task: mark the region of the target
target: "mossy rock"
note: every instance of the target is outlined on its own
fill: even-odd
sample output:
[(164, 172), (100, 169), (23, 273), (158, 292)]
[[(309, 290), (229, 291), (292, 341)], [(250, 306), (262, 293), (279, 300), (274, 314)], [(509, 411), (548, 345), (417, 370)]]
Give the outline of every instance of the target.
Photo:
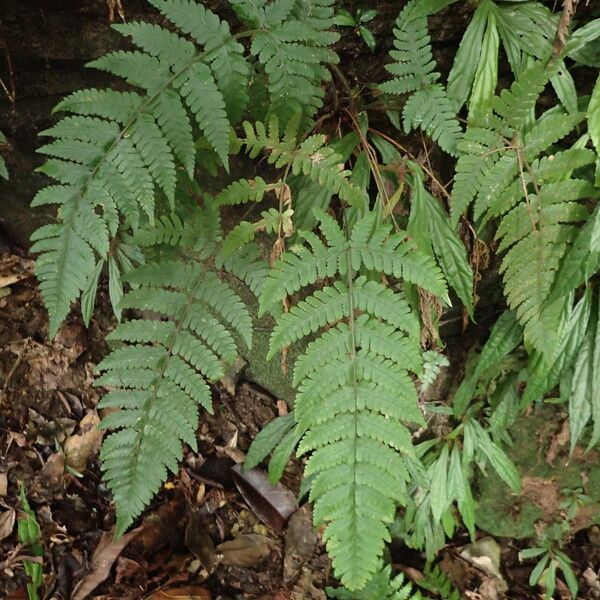
[[(477, 480), (479, 506), (476, 512), (476, 520), (478, 527), (496, 536), (518, 538), (536, 537), (536, 526), (555, 523), (564, 519), (564, 509), (561, 505), (566, 498), (565, 490), (581, 489), (592, 501), (591, 505), (580, 508), (572, 524), (573, 529), (582, 529), (600, 518), (600, 465), (598, 453), (592, 450), (586, 454), (581, 448), (576, 448), (573, 456), (569, 456), (568, 439), (560, 441), (562, 419), (558, 419), (557, 407), (543, 406), (536, 409), (531, 415), (518, 419), (510, 430), (514, 443), (507, 453), (521, 474), (522, 491), (515, 495), (491, 468), (486, 477), (482, 476)], [(552, 465), (546, 460), (550, 453), (555, 455)]]

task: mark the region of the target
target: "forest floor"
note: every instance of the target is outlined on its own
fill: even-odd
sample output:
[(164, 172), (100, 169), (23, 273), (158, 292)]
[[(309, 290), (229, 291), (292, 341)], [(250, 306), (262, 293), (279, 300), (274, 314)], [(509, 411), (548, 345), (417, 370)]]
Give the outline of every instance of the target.
[[(104, 335), (112, 326), (106, 289), (99, 292), (98, 309), (89, 330), (74, 315), (52, 343), (47, 340), (47, 320), (29, 259), (4, 253), (0, 258), (0, 599), (27, 600), (25, 563), (41, 565), (42, 581), (38, 594), (41, 599), (71, 600), (95, 599), (200, 600), (235, 599), (326, 600), (325, 586), (332, 583), (331, 569), (318, 532), (313, 531), (309, 506), (298, 507), (296, 498), (301, 480), (301, 463), (291, 460), (278, 487), (270, 486), (261, 470), (248, 477), (236, 472), (235, 466), (242, 463), (251, 440), (267, 422), (286, 411), (286, 405), (245, 381), (228, 381), (213, 390), (214, 415), (203, 414), (198, 435), (198, 451), (187, 450), (179, 472), (168, 481), (131, 532), (118, 540), (113, 540), (114, 511), (108, 491), (102, 482), (98, 456), (103, 433), (95, 427), (102, 416), (96, 408), (102, 392), (93, 386), (94, 368), (105, 352)], [(465, 558), (464, 549), (469, 540), (464, 536), (441, 551), (439, 566), (468, 599), (485, 600), (505, 597), (523, 599), (539, 597), (527, 585), (530, 568), (518, 564), (517, 547), (510, 538), (492, 540), (492, 548), (499, 552), (503, 585), (489, 572), (494, 556), (479, 557), (479, 562)], [(18, 535), (18, 522), (26, 516), (18, 492), (22, 486), (40, 529), (40, 557)], [(423, 556), (395, 543), (392, 547), (393, 567), (417, 583), (422, 576)], [(580, 551), (589, 558), (594, 552), (600, 558), (600, 535), (591, 530), (579, 536)], [(600, 581), (589, 580), (584, 597), (600, 598)], [(557, 599), (567, 591), (559, 586)]]

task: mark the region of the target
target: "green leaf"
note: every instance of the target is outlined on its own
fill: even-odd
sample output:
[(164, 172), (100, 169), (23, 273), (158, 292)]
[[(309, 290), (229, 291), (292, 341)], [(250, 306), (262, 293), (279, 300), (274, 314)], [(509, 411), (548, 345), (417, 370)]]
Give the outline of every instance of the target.
[(514, 464), (508, 457), (491, 439), (486, 431), (481, 426), (478, 422), (471, 419), (468, 424), (476, 434), (476, 439), (479, 449), (488, 460), (494, 469), (513, 491), (518, 492), (521, 487), (520, 476)]
[(332, 20), (333, 24), (339, 26), (349, 26), (353, 27), (357, 24), (355, 19), (349, 11), (344, 9), (341, 9), (336, 16)]
[(490, 440), (479, 445), (495, 470), (513, 491), (518, 492), (521, 486), (519, 474), (515, 466), (505, 453), (493, 442)]
[(366, 44), (369, 49), (373, 52), (376, 46), (376, 41), (374, 36), (372, 32), (368, 28), (361, 25), (358, 29), (360, 33), (362, 38)]
[(273, 485), (280, 480), (286, 466), (294, 450), (298, 444), (304, 432), (301, 428), (293, 428), (287, 432), (281, 441), (277, 445), (273, 451), (271, 459), (268, 468), (268, 474), (269, 480)]
[(593, 372), (594, 344), (596, 332), (596, 324), (594, 318), (582, 342), (575, 360), (571, 391), (569, 399), (569, 415), (570, 447), (571, 455), (591, 416), (594, 391), (593, 385), (594, 381)]
[(548, 563), (550, 558), (549, 554), (546, 554), (536, 565), (533, 569), (530, 574), (529, 581), (529, 586), (535, 586), (538, 582)]
[(481, 57), (481, 52), (483, 37), (485, 31), (490, 2), (489, 0), (483, 0), (477, 7), (464, 34), (454, 58), (453, 64), (447, 82), (447, 94), (455, 112), (459, 111), (468, 99), (479, 63), (474, 57)]
[(499, 36), (497, 27), (495, 13), (489, 10), (488, 14), (486, 31), (484, 35), (477, 70), (474, 77), (473, 89), (471, 95), (469, 103), (469, 121), (476, 121), (489, 109), (496, 90), (498, 75), (498, 66)]
[(439, 456), (431, 469), (430, 502), (432, 514), (435, 521), (440, 521), (449, 504), (449, 491), (447, 481), (449, 452), (447, 444), (444, 444)]
[(464, 498), (465, 479), (462, 470), (460, 452), (456, 444), (452, 449), (449, 463), (447, 481), (447, 494), (449, 500), (463, 500)]
[(547, 552), (547, 549), (542, 547), (536, 547), (532, 548), (528, 548), (524, 549), (519, 552), (519, 560), (521, 561), (537, 557)]
[(427, 220), (434, 250), (446, 279), (455, 291), (466, 308), (469, 315), (473, 318), (473, 283), (474, 275), (467, 258), (466, 248), (456, 232), (451, 226), (449, 217), (442, 208), (440, 204), (432, 195), (425, 191), (424, 196), (427, 207)]
[[(591, 382), (592, 390), (600, 390), (600, 301), (598, 304), (598, 311), (596, 321), (596, 328), (592, 361), (592, 378)], [(588, 449), (595, 445), (600, 441), (600, 394), (596, 392), (591, 394), (591, 408), (593, 420), (593, 429)]]
[(295, 425), (293, 412), (277, 417), (268, 423), (258, 434), (254, 439), (248, 451), (243, 467), (244, 470), (248, 470), (258, 465), (281, 441)]
[(573, 599), (577, 598), (578, 591), (579, 587), (575, 573), (574, 574), (571, 564), (571, 560), (562, 552), (556, 549), (555, 555), (568, 587)]
[(85, 326), (88, 327), (94, 311), (99, 279), (105, 263), (105, 259), (100, 259), (97, 264), (94, 272), (90, 278), (89, 284), (86, 290), (83, 292), (81, 302), (81, 311)]
[(494, 366), (512, 351), (522, 341), (522, 328), (518, 322), (514, 311), (507, 310), (497, 320), (492, 329), (489, 337), (482, 350), (473, 375), (478, 378), (482, 376), (487, 370)]
[(372, 20), (377, 16), (378, 12), (377, 10), (373, 9), (369, 9), (364, 11), (364, 13), (360, 8), (358, 12), (357, 10), (357, 15), (359, 15), (359, 23), (366, 23)]
[(119, 267), (115, 258), (112, 255), (108, 257), (109, 293), (109, 295), (114, 312), (119, 322), (121, 318), (121, 311), (120, 304), (123, 297), (123, 287), (121, 279), (121, 275)]
[(597, 152), (600, 154), (600, 75), (595, 84), (589, 103), (587, 111), (588, 128), (592, 141)]

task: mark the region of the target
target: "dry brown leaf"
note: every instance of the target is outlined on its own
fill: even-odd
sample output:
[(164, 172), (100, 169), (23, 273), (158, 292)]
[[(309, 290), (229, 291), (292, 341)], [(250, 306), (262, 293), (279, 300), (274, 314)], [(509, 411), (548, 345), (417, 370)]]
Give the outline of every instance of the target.
[(566, 418), (563, 422), (561, 429), (557, 434), (552, 437), (547, 451), (545, 457), (547, 464), (554, 466), (556, 459), (561, 448), (567, 444), (570, 438), (569, 418)]
[(102, 536), (95, 551), (92, 559), (91, 570), (75, 587), (71, 596), (71, 600), (83, 600), (99, 585), (107, 578), (113, 565), (125, 547), (137, 536), (141, 529), (140, 527), (124, 535), (115, 541), (114, 536), (114, 531), (107, 532), (103, 532)]
[(67, 465), (80, 472), (85, 471), (89, 460), (99, 452), (102, 440), (102, 432), (97, 427), (100, 422), (100, 419), (95, 411), (89, 411), (84, 417), (80, 423), (80, 434), (69, 436), (64, 445), (64, 451)]
[(209, 590), (201, 586), (185, 586), (183, 587), (171, 588), (167, 590), (159, 590), (148, 596), (146, 600), (211, 600), (212, 598)]
[(272, 550), (277, 546), (277, 542), (273, 539), (260, 534), (242, 534), (234, 539), (220, 544), (216, 549), (222, 556), (222, 562), (227, 565), (235, 565), (245, 567), (254, 567), (269, 556)]
[(11, 509), (0, 514), (0, 541), (6, 538), (12, 534), (14, 528), (16, 513), (15, 509)]
[(240, 465), (234, 465), (231, 470), (235, 484), (249, 506), (261, 521), (278, 532), (282, 531), (288, 519), (298, 508), (298, 502), (296, 496), (290, 490), (280, 483), (274, 485), (269, 481), (265, 472), (257, 468), (243, 471)]
[(194, 509), (190, 509), (188, 522), (185, 532), (185, 543), (187, 547), (196, 557), (200, 562), (202, 566), (208, 573), (212, 572), (215, 562), (215, 547), (213, 542), (207, 532), (199, 510)]
[(0, 288), (4, 288), (34, 275), (34, 261), (23, 259), (17, 256), (11, 255), (3, 255), (0, 260)]
[(115, 19), (115, 14), (116, 12), (124, 23), (126, 19), (125, 12), (121, 0), (107, 0), (107, 3), (109, 11), (109, 21), (112, 23)]
[(522, 485), (522, 495), (527, 498), (542, 510), (544, 514), (544, 520), (550, 522), (559, 512), (561, 508), (561, 502), (560, 485), (556, 480), (529, 476), (524, 476), (521, 481)]
[(5, 473), (0, 473), (0, 497), (2, 496), (6, 496), (8, 491), (8, 481), (7, 474)]
[(285, 584), (299, 576), (302, 566), (309, 560), (313, 553), (317, 543), (317, 536), (312, 523), (312, 512), (309, 504), (305, 504), (291, 516), (287, 528), (285, 540), (285, 551), (283, 569), (283, 577)]

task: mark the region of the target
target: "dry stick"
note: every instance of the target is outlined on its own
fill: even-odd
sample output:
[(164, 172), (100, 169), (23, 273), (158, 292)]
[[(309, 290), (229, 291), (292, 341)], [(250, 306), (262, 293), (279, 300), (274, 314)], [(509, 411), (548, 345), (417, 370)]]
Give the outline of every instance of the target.
[(26, 338), (25, 342), (12, 367), (7, 375), (3, 385), (2, 391), (6, 392), (9, 383), (16, 370), (20, 365), (27, 350), (31, 338)]
[(562, 54), (565, 48), (567, 42), (567, 38), (569, 34), (569, 29), (573, 16), (574, 16), (578, 0), (563, 0), (563, 8), (557, 29), (553, 46), (553, 57), (555, 58)]
[[(380, 136), (400, 150), (416, 162), (418, 161), (415, 156), (411, 153), (403, 146), (391, 137), (376, 129), (370, 127), (370, 131)], [(423, 169), (434, 183), (436, 183), (442, 191), (445, 197), (449, 199), (451, 194), (447, 191), (447, 187), (438, 180), (430, 169), (422, 165)]]

